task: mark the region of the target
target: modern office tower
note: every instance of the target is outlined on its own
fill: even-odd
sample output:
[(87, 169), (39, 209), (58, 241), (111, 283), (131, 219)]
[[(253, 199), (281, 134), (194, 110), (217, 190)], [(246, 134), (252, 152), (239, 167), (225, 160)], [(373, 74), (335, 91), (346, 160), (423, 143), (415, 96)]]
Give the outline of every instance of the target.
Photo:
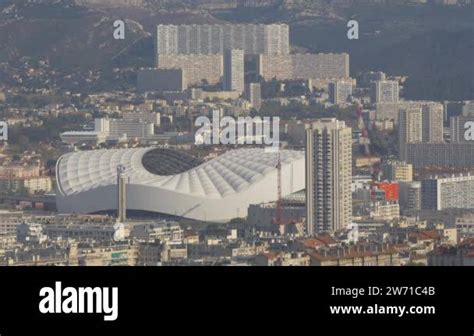
[(403, 161), (392, 160), (388, 160), (382, 163), (382, 170), (383, 178), (390, 181), (409, 182), (413, 181), (413, 166)]
[(117, 221), (123, 224), (126, 220), (126, 213), (127, 209), (126, 198), (126, 186), (127, 182), (126, 171), (125, 167), (120, 164), (117, 168)]
[(384, 80), (386, 81), (377, 81), (373, 82), (372, 103), (378, 103), (385, 102), (390, 103), (399, 102), (399, 85), (397, 81)]
[(183, 91), (187, 89), (186, 77), (183, 69), (143, 69), (138, 71), (137, 80), (137, 89), (139, 93), (152, 92), (175, 91)]
[(409, 107), (404, 109), (400, 109), (399, 114), (399, 153), (401, 161), (406, 161), (407, 155), (407, 144), (414, 143), (421, 143), (423, 139), (422, 134), (422, 108), (418, 107)]
[(474, 144), (474, 139), (472, 139), (472, 135), (474, 135), (474, 133), (472, 130), (474, 127), (474, 113), (473, 116), (466, 116), (450, 117), (450, 128), (451, 142), (456, 143), (470, 143)]
[(330, 232), (342, 229), (352, 222), (352, 195), (351, 191), (352, 171), (352, 131), (350, 127), (346, 127), (345, 123), (333, 118), (316, 120), (306, 132), (306, 183), (307, 235), (315, 235), (325, 232)]
[(421, 210), (421, 182), (400, 182), (400, 204), (402, 211), (413, 212)]
[(251, 83), (246, 85), (245, 86), (245, 98), (251, 103), (253, 108), (258, 111), (261, 107), (262, 103), (261, 92), (261, 84), (259, 83)]
[(425, 209), (438, 210), (438, 211), (446, 209), (470, 209), (474, 208), (474, 193), (472, 192), (474, 189), (474, 175), (467, 174), (469, 175), (462, 175), (446, 177), (433, 177), (422, 181), (422, 208)]
[(289, 43), (289, 26), (285, 24), (258, 25), (254, 24), (236, 24), (214, 25), (202, 24), (204, 25), (158, 25), (156, 33), (156, 53), (158, 58), (162, 55), (184, 54), (188, 55), (193, 54), (223, 54), (225, 50), (230, 49), (244, 50), (244, 54), (288, 54), (290, 50)]
[(329, 86), (329, 98), (331, 103), (336, 104), (340, 104), (347, 103), (349, 97), (352, 96), (353, 83), (350, 81), (339, 80), (328, 84), (330, 85)]
[(423, 117), (422, 126), (422, 139), (423, 143), (444, 143), (443, 130), (444, 109), (441, 104), (431, 104), (429, 105), (422, 105), (422, 119)]
[(243, 92), (245, 88), (244, 79), (245, 74), (244, 69), (244, 50), (229, 50), (224, 51), (224, 76), (223, 81), (224, 91), (232, 91)]

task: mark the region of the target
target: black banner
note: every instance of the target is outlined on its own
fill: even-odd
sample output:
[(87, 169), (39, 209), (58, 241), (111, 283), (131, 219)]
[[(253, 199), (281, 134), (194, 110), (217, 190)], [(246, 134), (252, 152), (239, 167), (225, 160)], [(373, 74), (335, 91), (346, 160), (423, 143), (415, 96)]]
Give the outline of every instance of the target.
[[(474, 335), (473, 303), (473, 281), (474, 268), (382, 268), (192, 268), (0, 268), (0, 336), (37, 334), (42, 335), (61, 334), (106, 335), (126, 332), (135, 335), (144, 334), (147, 329), (157, 335), (172, 330), (181, 333), (213, 333), (224, 334), (231, 331), (244, 334), (277, 331), (284, 327), (301, 332), (307, 328), (315, 335), (319, 335), (321, 330), (333, 330), (335, 336), (343, 332), (384, 335), (390, 331), (413, 332), (418, 329), (435, 333), (444, 328), (451, 331), (450, 335)], [(40, 312), (40, 302), (47, 296), (40, 296), (41, 290), (57, 296), (50, 303), (67, 308), (77, 308), (70, 298), (72, 289), (76, 300), (82, 288), (109, 290), (118, 287), (117, 315), (114, 321), (105, 321), (107, 314), (103, 312), (85, 313), (44, 313)], [(112, 298), (111, 291), (102, 298), (102, 303)], [(84, 302), (84, 311), (89, 306)]]

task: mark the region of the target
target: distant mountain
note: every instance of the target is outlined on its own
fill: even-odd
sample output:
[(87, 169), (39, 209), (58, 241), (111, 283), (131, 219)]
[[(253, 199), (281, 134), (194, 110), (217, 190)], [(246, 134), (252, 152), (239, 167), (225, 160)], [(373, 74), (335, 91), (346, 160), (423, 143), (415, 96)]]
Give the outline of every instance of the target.
[[(116, 66), (153, 66), (153, 42), (152, 35), (156, 25), (161, 23), (188, 24), (234, 22), (257, 22), (261, 23), (284, 22), (290, 24), (291, 41), (295, 49), (313, 52), (348, 52), (351, 56), (351, 67), (352, 77), (365, 70), (380, 70), (395, 75), (405, 75), (409, 77), (406, 87), (406, 95), (411, 98), (436, 99), (474, 99), (473, 72), (474, 6), (437, 6), (414, 4), (408, 0), (190, 0), (3, 0), (0, 3), (0, 62), (26, 56), (48, 59), (53, 66), (83, 70)], [(127, 19), (126, 41), (117, 41), (112, 38), (113, 22), (117, 19)], [(351, 19), (357, 19), (360, 25), (360, 40), (348, 41), (346, 22)]]
[(72, 68), (93, 67), (107, 62), (135, 41), (145, 38), (149, 35), (138, 22), (127, 20), (127, 37), (125, 41), (113, 39), (113, 23), (116, 18), (101, 11), (96, 11), (77, 6), (72, 1), (31, 1), (18, 4), (16, 3), (0, 7), (0, 14), (5, 23), (0, 26), (0, 60), (6, 60), (23, 56), (46, 58), (55, 66)]
[[(145, 8), (134, 8), (119, 6), (112, 8), (91, 7), (80, 5), (73, 0), (32, 0), (20, 2), (13, 0), (7, 0), (0, 2), (0, 61), (6, 61), (24, 56), (39, 58), (47, 58), (53, 66), (64, 68), (79, 69), (100, 68), (109, 65), (114, 65), (116, 61), (121, 65), (153, 66), (153, 42), (151, 38), (153, 28), (159, 23), (184, 22), (217, 22), (208, 13), (192, 12), (151, 12)], [(126, 23), (126, 40), (114, 40), (113, 35), (113, 22), (118, 19), (124, 19)]]
[[(337, 12), (344, 18), (340, 19), (317, 18), (301, 20), (291, 25), (291, 40), (297, 45), (313, 52), (348, 52), (351, 56), (351, 72), (354, 77), (360, 72), (370, 70), (383, 71), (391, 75), (404, 75), (409, 77), (405, 89), (405, 95), (412, 99), (467, 100), (474, 99), (474, 48), (474, 6), (467, 7), (393, 6), (362, 6), (346, 8)], [(347, 29), (345, 24), (349, 18), (358, 20), (360, 27), (360, 39), (351, 41), (346, 38)]]
[(379, 55), (375, 55), (379, 61), (379, 67), (391, 72), (397, 72), (410, 75), (405, 85), (405, 97), (412, 99), (425, 99), (467, 100), (474, 99), (474, 29), (457, 32), (438, 31), (420, 36), (416, 36), (389, 49), (384, 49)]

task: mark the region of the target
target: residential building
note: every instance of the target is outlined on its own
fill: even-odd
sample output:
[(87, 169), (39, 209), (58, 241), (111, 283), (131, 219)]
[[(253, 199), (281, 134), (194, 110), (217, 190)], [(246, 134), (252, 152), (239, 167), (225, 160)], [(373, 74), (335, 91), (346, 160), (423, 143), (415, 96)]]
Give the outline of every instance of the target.
[(414, 166), (414, 168), (423, 168), (432, 166), (445, 167), (467, 167), (474, 166), (474, 142), (466, 143), (446, 143), (434, 144), (414, 143), (406, 144), (403, 159)]
[(336, 231), (344, 228), (352, 222), (352, 195), (351, 191), (352, 175), (352, 129), (346, 126), (345, 122), (333, 119), (321, 119), (313, 123), (307, 131), (306, 142), (306, 174), (307, 234), (311, 236), (322, 233)]
[(175, 91), (183, 91), (187, 89), (187, 85), (185, 73), (185, 70), (181, 69), (142, 69), (138, 71), (137, 80), (137, 89), (139, 93), (152, 92)]
[(398, 202), (394, 201), (383, 201), (381, 202), (375, 202), (370, 213), (370, 217), (375, 220), (382, 221), (391, 221), (400, 218), (400, 208)]
[(236, 91), (243, 94), (245, 88), (244, 79), (245, 72), (244, 69), (244, 50), (238, 50), (230, 49), (224, 51), (224, 68), (223, 87), (225, 91)]
[(454, 175), (447, 177), (441, 177), (435, 176), (421, 181), (422, 186), (422, 208), (441, 211), (447, 209), (474, 209), (474, 175), (466, 174), (468, 175)]
[(331, 103), (336, 104), (342, 104), (347, 103), (349, 98), (352, 94), (353, 85), (352, 81), (338, 80), (329, 84), (329, 99)]
[(46, 176), (37, 176), (39, 177), (19, 178), (0, 178), (0, 189), (5, 191), (9, 191), (16, 192), (24, 191), (30, 194), (33, 194), (41, 192), (50, 192), (52, 189), (52, 181), (50, 177)]
[(86, 245), (79, 248), (77, 252), (77, 261), (79, 266), (136, 266), (138, 259), (138, 247), (139, 246), (127, 243), (112, 243), (107, 246), (103, 244), (92, 244), (88, 246)]
[(282, 80), (297, 80), (312, 79), (316, 82), (320, 79), (326, 79), (330, 82), (336, 79), (344, 79), (349, 80), (350, 74), (350, 66), (349, 55), (345, 53), (337, 54), (330, 53), (328, 54), (293, 54), (283, 55), (267, 54), (259, 56), (258, 67), (258, 74), (266, 80), (269, 81), (273, 79)]
[(392, 247), (383, 245), (384, 246), (373, 246), (358, 245), (351, 247), (338, 247), (316, 251), (309, 254), (312, 266), (400, 266), (400, 256), (398, 251)]
[(156, 33), (156, 51), (158, 58), (162, 55), (197, 54), (223, 54), (226, 49), (239, 49), (250, 55), (263, 54), (288, 54), (290, 50), (289, 41), (289, 26), (285, 24), (272, 24), (268, 25), (258, 24), (195, 24), (191, 25), (158, 25)]
[(128, 121), (141, 121), (145, 122), (152, 123), (156, 126), (160, 126), (161, 122), (161, 114), (158, 112), (144, 112), (141, 111), (137, 112), (127, 112), (122, 114), (123, 120)]
[(442, 109), (444, 114), (445, 109), (444, 105), (440, 103), (431, 101), (412, 101), (403, 100), (395, 102), (380, 102), (375, 104), (376, 111), (375, 116), (376, 120), (380, 121), (389, 120), (393, 120), (397, 125), (398, 121), (399, 111), (400, 109), (419, 108), (427, 107), (431, 110), (438, 110)]
[(309, 256), (305, 253), (297, 252), (290, 253), (280, 252), (267, 252), (256, 256), (255, 261), (256, 266), (310, 266), (310, 260)]
[(401, 160), (406, 161), (407, 153), (407, 144), (414, 143), (421, 143), (423, 139), (422, 126), (422, 108), (414, 107), (408, 107), (410, 108), (400, 109), (399, 114), (399, 154)]
[(397, 81), (385, 80), (381, 81), (377, 81), (373, 82), (372, 90), (372, 103), (395, 103), (399, 101), (399, 85)]
[(432, 104), (428, 105), (422, 105), (422, 139), (423, 143), (443, 143), (444, 141), (443, 131), (444, 109), (441, 104)]
[(411, 182), (413, 179), (413, 166), (404, 161), (392, 160), (387, 160), (383, 162), (381, 167), (383, 176), (384, 179), (390, 181), (407, 182)]
[(415, 212), (421, 210), (422, 195), (421, 186), (421, 182), (400, 182), (400, 206), (403, 211), (411, 212)]

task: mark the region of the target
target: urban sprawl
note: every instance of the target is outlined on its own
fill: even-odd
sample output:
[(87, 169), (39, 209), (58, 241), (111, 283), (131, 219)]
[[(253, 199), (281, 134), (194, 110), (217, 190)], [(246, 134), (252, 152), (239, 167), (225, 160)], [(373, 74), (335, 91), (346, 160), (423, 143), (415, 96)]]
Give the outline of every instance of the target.
[[(0, 265), (158, 266), (163, 265), (351, 266), (474, 265), (474, 101), (415, 101), (403, 99), (404, 76), (388, 75), (375, 69), (350, 78), (350, 54), (294, 53), (290, 45), (290, 27), (285, 24), (198, 24), (190, 25), (157, 25), (154, 41), (155, 67), (138, 70), (135, 90), (90, 93), (67, 91), (53, 84), (57, 75), (46, 60), (23, 59), (15, 70), (0, 62), (0, 69), (15, 80), (0, 85), (0, 104), (8, 130), (8, 140), (0, 142)], [(235, 144), (245, 138), (246, 145), (208, 144), (196, 142), (196, 118), (204, 116), (212, 119), (216, 114), (221, 118), (280, 117), (278, 146), (265, 146), (265, 134), (246, 127), (246, 134), (237, 133)], [(91, 71), (84, 80), (94, 82), (97, 74)], [(42, 96), (57, 97), (45, 103)], [(116, 68), (117, 76), (127, 70)], [(35, 97), (29, 100), (20, 99), (26, 95)]]

